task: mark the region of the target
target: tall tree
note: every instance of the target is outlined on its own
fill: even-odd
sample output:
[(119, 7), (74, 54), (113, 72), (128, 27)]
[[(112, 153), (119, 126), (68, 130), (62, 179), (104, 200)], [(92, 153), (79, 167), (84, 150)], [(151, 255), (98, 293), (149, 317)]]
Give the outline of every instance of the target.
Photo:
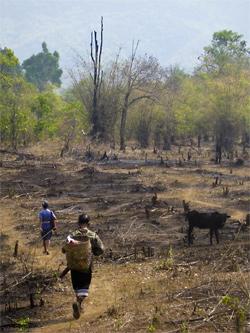
[(102, 77), (103, 73), (101, 69), (101, 63), (103, 44), (103, 18), (101, 18), (101, 27), (100, 46), (99, 46), (97, 38), (97, 31), (91, 32), (91, 36), (90, 51), (93, 68), (93, 75), (91, 75), (91, 77), (93, 81), (93, 88), (92, 111), (92, 115), (91, 113), (93, 127), (91, 133), (94, 138), (98, 133), (101, 126), (100, 121), (100, 108), (99, 110), (100, 105), (99, 105), (101, 90), (102, 81)]
[(65, 102), (63, 106), (60, 110), (60, 115), (57, 119), (57, 125), (58, 129), (56, 133), (60, 138), (63, 145), (61, 151), (61, 157), (70, 150), (72, 143), (77, 139), (82, 139), (83, 135), (84, 135), (88, 125), (86, 111), (85, 114), (82, 110), (81, 103), (72, 99), (68, 99), (69, 95), (64, 97)]
[(105, 136), (104, 132), (103, 115), (104, 110), (102, 98), (102, 91), (104, 76), (104, 72), (102, 66), (103, 38), (103, 18), (101, 17), (100, 41), (98, 41), (98, 35), (96, 31), (91, 32), (90, 47), (90, 63), (88, 60), (87, 62), (80, 56), (78, 56), (78, 61), (76, 69), (70, 71), (69, 73), (73, 82), (73, 91), (76, 97), (82, 104), (84, 109), (88, 112), (90, 120), (92, 127), (90, 133), (93, 138), (99, 138), (103, 139)]
[(250, 49), (247, 46), (247, 42), (241, 38), (244, 36), (230, 30), (222, 30), (213, 34), (213, 37), (210, 45), (204, 48), (204, 53), (198, 58), (201, 62), (201, 66), (199, 67), (199, 71), (216, 74), (225, 74), (227, 67), (231, 64), (243, 65), (247, 62), (249, 62)]
[(137, 102), (143, 99), (150, 99), (152, 100), (156, 98), (157, 90), (160, 80), (161, 75), (160, 68), (158, 61), (154, 58), (150, 56), (141, 57), (137, 57), (137, 52), (139, 44), (139, 40), (135, 45), (133, 42), (132, 47), (131, 55), (122, 65), (121, 70), (121, 74), (123, 78), (123, 84), (122, 91), (123, 99), (121, 112), (120, 135), (120, 150), (125, 150), (126, 144), (126, 126), (127, 116), (129, 108)]
[(219, 32), (214, 33), (211, 45), (204, 48), (204, 54), (200, 57), (201, 65), (197, 72), (199, 75), (204, 86), (204, 92), (208, 99), (208, 104), (211, 117), (211, 121), (216, 139), (215, 148), (215, 159), (216, 163), (220, 163), (223, 149), (227, 150), (231, 150), (235, 140), (239, 134), (240, 122), (240, 110), (246, 109), (249, 104), (249, 65), (250, 53), (245, 40), (242, 39), (242, 35), (231, 31), (224, 30)]
[(12, 50), (6, 48), (0, 51), (0, 120), (1, 140), (6, 143), (10, 143), (13, 149), (17, 149), (19, 144), (26, 143), (32, 136), (35, 120), (31, 113), (30, 102), (32, 100), (35, 88), (32, 85), (27, 83), (21, 74), (20, 69), (19, 61)]
[(164, 76), (163, 74), (164, 80), (163, 89), (161, 97), (161, 102), (165, 111), (165, 118), (161, 125), (161, 131), (163, 135), (163, 149), (166, 150), (171, 149), (171, 144), (174, 139), (176, 131), (175, 106), (178, 100), (182, 90), (182, 85), (185, 78), (187, 76), (182, 69), (177, 66), (170, 66), (164, 70)]
[(41, 91), (45, 89), (47, 84), (50, 83), (60, 86), (61, 84), (61, 76), (63, 72), (59, 65), (59, 54), (56, 50), (52, 55), (49, 51), (45, 42), (42, 42), (42, 52), (35, 55), (33, 55), (22, 63), (22, 67), (25, 72), (25, 76), (27, 80), (37, 86), (37, 88)]
[(36, 123), (34, 129), (35, 134), (37, 139), (41, 139), (54, 136), (57, 132), (57, 127), (58, 119), (61, 114), (61, 109), (65, 108), (61, 97), (53, 92), (52, 87), (48, 86), (47, 89), (37, 94), (34, 98), (31, 105), (32, 112), (36, 120)]
[(9, 75), (13, 76), (16, 75), (21, 74), (21, 66), (20, 66), (18, 58), (17, 58), (12, 50), (6, 47), (4, 48), (0, 48), (0, 74), (2, 79), (3, 79), (5, 75), (6, 77)]

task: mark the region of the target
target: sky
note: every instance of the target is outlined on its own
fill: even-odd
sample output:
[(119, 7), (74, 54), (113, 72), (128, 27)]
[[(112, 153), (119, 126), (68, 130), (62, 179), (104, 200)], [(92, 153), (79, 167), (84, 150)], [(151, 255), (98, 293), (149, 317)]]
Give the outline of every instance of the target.
[(198, 63), (198, 58), (204, 47), (210, 44), (214, 32), (226, 29), (242, 34), (249, 47), (250, 44), (250, 0), (0, 0), (0, 47), (11, 47), (21, 62), (34, 54), (41, 52), (41, 43), (45, 40), (50, 51), (58, 50), (60, 57), (60, 64), (64, 71), (64, 82), (67, 82), (67, 70), (75, 66), (77, 54), (81, 55), (87, 59), (89, 50), (90, 34), (92, 30), (100, 31), (100, 19), (103, 15), (104, 23), (104, 38), (103, 59), (108, 62), (114, 58), (120, 47), (123, 56), (130, 55), (132, 41), (140, 40), (139, 50), (140, 54), (147, 54), (155, 56), (163, 66), (178, 65), (190, 72)]

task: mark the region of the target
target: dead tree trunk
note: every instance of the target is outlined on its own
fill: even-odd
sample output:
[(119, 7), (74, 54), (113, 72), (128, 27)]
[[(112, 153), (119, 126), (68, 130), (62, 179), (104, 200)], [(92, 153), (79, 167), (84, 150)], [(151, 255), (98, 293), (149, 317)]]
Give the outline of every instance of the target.
[(64, 155), (64, 153), (67, 153), (69, 151), (70, 147), (70, 143), (73, 139), (75, 135), (76, 127), (77, 126), (76, 119), (72, 119), (67, 125), (68, 125), (66, 131), (64, 138), (64, 145), (61, 151), (60, 156), (61, 157), (65, 156)]
[(34, 294), (32, 293), (31, 292), (29, 296), (30, 302), (30, 308), (34, 308), (35, 307)]
[(120, 150), (122, 150), (124, 151), (126, 147), (125, 145), (125, 141), (126, 123), (128, 109), (128, 105), (129, 93), (127, 93), (124, 100), (124, 105), (122, 111), (121, 119), (120, 132)]
[(18, 253), (18, 239), (15, 244), (15, 246), (13, 256), (16, 257), (17, 257)]
[(250, 135), (246, 132), (245, 131), (242, 137), (242, 153), (245, 154), (246, 152), (247, 145), (249, 145), (250, 141)]
[(197, 136), (197, 140), (198, 148), (202, 147), (201, 146), (201, 135), (199, 135)]
[(165, 134), (163, 138), (163, 150), (171, 150), (171, 143), (170, 136), (167, 134)]
[(94, 138), (98, 133), (100, 128), (99, 117), (99, 108), (98, 110), (99, 105), (100, 95), (101, 91), (102, 79), (103, 74), (101, 68), (101, 62), (103, 43), (103, 16), (101, 19), (101, 35), (100, 46), (99, 46), (97, 38), (97, 32), (95, 31), (91, 33), (91, 41), (90, 46), (91, 54), (91, 58), (93, 65), (93, 89), (92, 110), (92, 114), (91, 118), (93, 127), (92, 128), (91, 134)]
[(222, 163), (221, 162), (222, 156), (222, 147), (220, 139), (219, 142), (217, 139), (216, 146), (215, 159), (215, 163), (218, 164)]

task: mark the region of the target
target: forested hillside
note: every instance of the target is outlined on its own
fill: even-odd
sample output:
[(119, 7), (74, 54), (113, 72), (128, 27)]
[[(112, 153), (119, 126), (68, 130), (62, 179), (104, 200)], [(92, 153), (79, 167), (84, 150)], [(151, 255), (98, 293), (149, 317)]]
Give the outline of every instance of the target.
[(250, 72), (249, 61), (249, 49), (243, 36), (229, 30), (224, 30), (213, 34), (210, 45), (204, 47), (199, 56), (199, 64), (194, 70), (192, 75), (177, 66), (163, 67), (153, 55), (139, 56), (140, 41), (131, 44), (131, 56), (123, 57), (122, 51), (118, 52), (114, 60), (105, 63), (103, 52), (104, 33), (102, 21), (99, 33), (91, 33), (90, 55), (86, 58), (78, 57), (75, 67), (70, 72), (72, 85), (60, 95), (55, 88), (61, 85), (62, 71), (59, 66), (60, 56), (57, 51), (50, 52), (45, 42), (40, 53), (33, 55), (21, 64), (12, 50), (6, 47), (1, 50), (1, 94), (0, 98), (1, 116), (1, 142), (16, 149), (21, 146), (46, 138), (59, 137), (64, 143), (61, 151), (66, 152), (75, 140), (80, 140), (88, 133), (92, 138), (120, 145), (120, 149), (124, 150), (128, 139), (136, 140), (140, 146), (144, 148), (151, 144), (160, 149), (168, 150), (178, 139), (197, 138), (199, 147), (202, 139), (212, 138), (216, 147), (216, 162), (220, 162), (222, 150), (229, 153), (233, 151), (233, 147), (236, 142), (241, 142), (243, 151), (249, 142), (249, 128), (250, 124), (249, 109), (249, 76)]

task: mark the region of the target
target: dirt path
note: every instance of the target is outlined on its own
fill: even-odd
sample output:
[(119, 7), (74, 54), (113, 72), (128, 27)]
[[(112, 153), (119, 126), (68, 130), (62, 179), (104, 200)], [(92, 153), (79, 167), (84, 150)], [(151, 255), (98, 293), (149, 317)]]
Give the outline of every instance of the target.
[[(214, 166), (208, 165), (210, 172), (199, 173), (195, 168), (166, 168), (146, 166), (132, 172), (125, 164), (120, 166), (88, 164), (79, 160), (69, 159), (59, 160), (56, 167), (54, 156), (49, 164), (47, 159), (39, 161), (33, 166), (12, 160), (11, 168), (2, 168), (2, 188), (0, 233), (7, 236), (3, 242), (7, 245), (2, 254), (8, 260), (17, 262), (19, 258), (13, 258), (14, 242), (19, 239), (20, 253), (26, 255), (28, 263), (33, 262), (33, 269), (37, 275), (55, 277), (55, 283), (43, 292), (44, 306), (29, 307), (29, 296), (23, 287), (20, 294), (25, 304), (20, 304), (16, 311), (10, 311), (7, 315), (16, 319), (29, 317), (32, 325), (29, 331), (38, 333), (71, 332), (106, 333), (118, 331), (129, 333), (147, 332), (154, 329), (153, 323), (155, 319), (164, 331), (171, 331), (178, 327), (172, 323), (183, 318), (184, 323), (192, 317), (195, 323), (196, 316), (187, 303), (197, 296), (193, 289), (202, 285), (207, 286), (207, 278), (223, 252), (232, 242), (231, 233), (227, 230), (220, 244), (210, 248), (207, 231), (196, 230), (195, 246), (187, 248), (183, 241), (186, 226), (183, 215), (182, 200), (189, 201), (191, 209), (204, 210), (215, 210), (226, 212), (236, 219), (245, 219), (248, 207), (248, 179), (241, 185), (230, 180), (230, 192), (228, 196), (223, 196), (222, 187), (212, 188)], [(91, 218), (93, 229), (98, 231), (107, 248), (104, 259), (96, 262), (89, 298), (86, 302), (86, 311), (78, 321), (72, 319), (72, 304), (74, 297), (69, 274), (61, 281), (56, 279), (57, 271), (62, 271), (65, 265), (65, 259), (61, 251), (61, 244), (70, 230), (75, 227), (76, 218), (82, 211), (87, 211)], [(48, 199), (59, 218), (58, 236), (53, 237), (49, 256), (44, 255), (39, 234), (37, 215), (40, 203), (44, 198)], [(242, 234), (242, 239), (233, 241), (233, 248), (219, 272), (223, 277), (232, 274), (233, 282), (240, 269), (247, 274), (249, 261), (247, 254), (246, 234)], [(216, 292), (217, 282), (215, 273), (215, 282), (209, 293), (221, 297), (227, 292), (227, 280)], [(159, 207), (153, 207), (148, 218), (145, 213), (145, 205), (150, 205), (155, 190), (160, 202)], [(202, 312), (215, 307), (219, 299), (215, 298), (212, 302), (200, 303)], [(16, 265), (11, 273), (11, 279), (22, 276), (18, 270), (21, 266)], [(149, 258), (145, 252), (145, 248), (154, 248), (154, 258)], [(180, 298), (174, 299), (172, 295), (182, 295), (188, 290), (186, 301)], [(113, 254), (113, 264), (109, 263), (109, 248)], [(205, 289), (199, 297), (206, 299), (208, 293)], [(237, 170), (238, 175), (245, 175), (246, 170)], [(173, 212), (166, 209), (165, 202), (173, 208)], [(37, 305), (40, 296), (35, 288)], [(235, 285), (235, 294), (238, 298), (239, 291)], [(229, 169), (225, 169), (225, 173), (229, 175)]]
[[(45, 297), (45, 306), (37, 310), (42, 312), (32, 322), (36, 326), (40, 326), (29, 330), (32, 332), (47, 332), (45, 333), (77, 331), (87, 332), (86, 323), (95, 321), (95, 319), (99, 317), (113, 305), (117, 298), (116, 291), (120, 289), (116, 287), (119, 280), (115, 279), (116, 275), (116, 268), (102, 265), (98, 267), (95, 265), (89, 299), (86, 300), (85, 311), (81, 318), (77, 321), (72, 318), (72, 303), (74, 300), (74, 294), (72, 290), (69, 273), (65, 280), (58, 280), (58, 291)], [(18, 234), (15, 228), (19, 221), (15, 221), (14, 212), (15, 207), (5, 207), (1, 204), (1, 218), (0, 231), (2, 235), (8, 235), (9, 255), (12, 255), (12, 251), (13, 245), (18, 238), (19, 242), (19, 251), (25, 254), (30, 254), (34, 260), (34, 271), (43, 269), (47, 271), (56, 269), (64, 258), (59, 247), (55, 247), (51, 248), (50, 255), (46, 257), (42, 252), (42, 245), (39, 239), (36, 245), (29, 246), (25, 238)]]

